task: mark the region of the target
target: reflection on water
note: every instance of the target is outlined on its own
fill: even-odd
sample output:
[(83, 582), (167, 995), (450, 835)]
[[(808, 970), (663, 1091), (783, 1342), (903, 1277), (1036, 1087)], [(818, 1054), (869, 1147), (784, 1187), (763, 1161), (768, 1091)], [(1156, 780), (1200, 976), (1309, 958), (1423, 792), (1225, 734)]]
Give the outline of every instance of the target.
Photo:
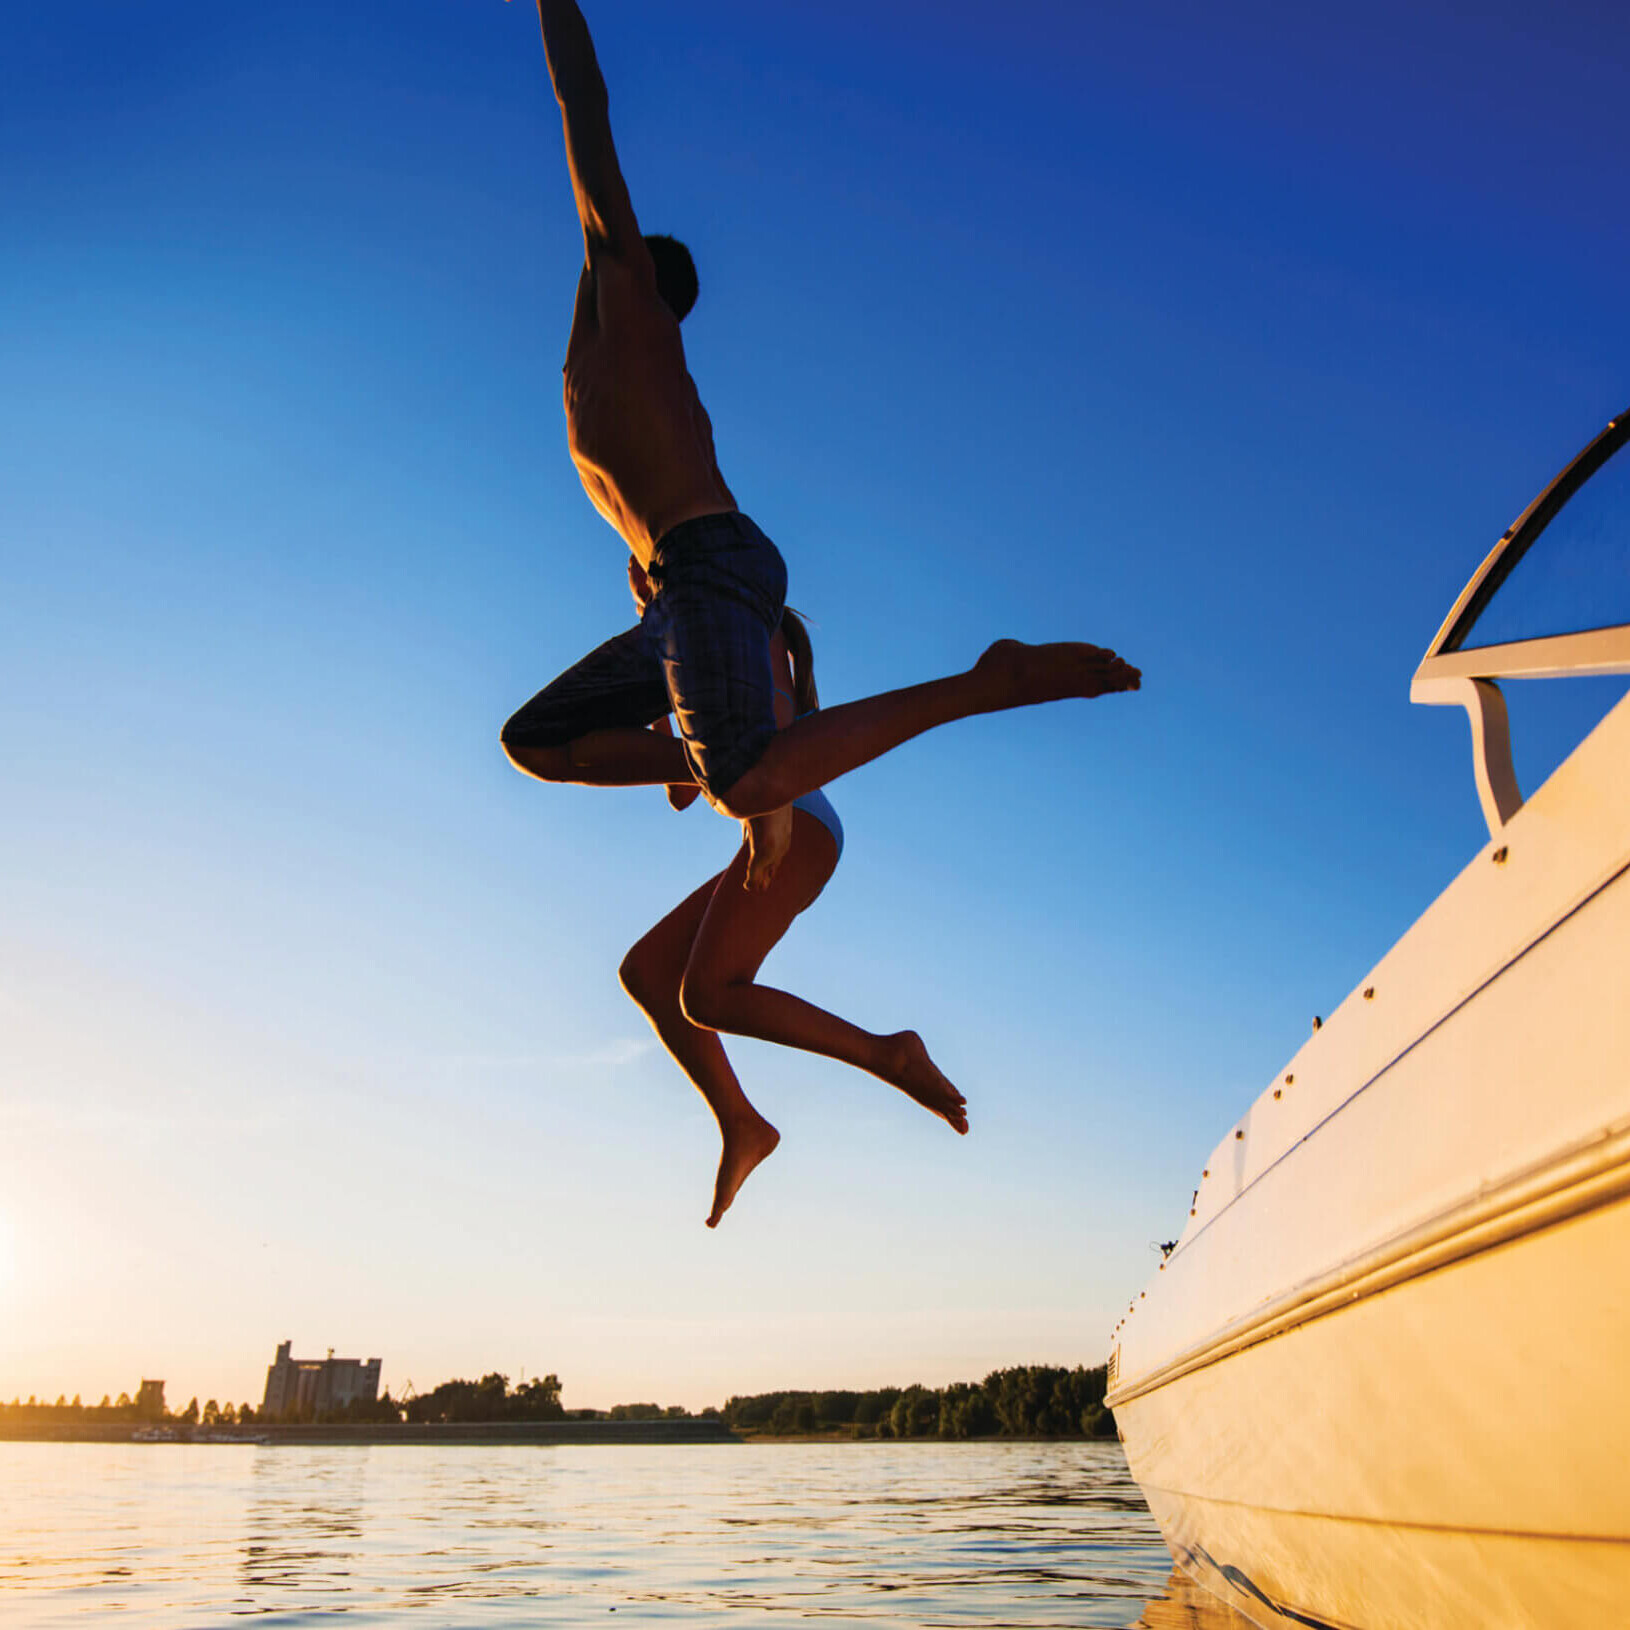
[(1258, 1630), (1257, 1626), (1181, 1573), (1173, 1572), (1161, 1597), (1147, 1604), (1131, 1630)]
[(807, 1625), (1084, 1626), (1234, 1630), (1245, 1622), (1179, 1580), (1116, 1444), (885, 1444), (490, 1448), (0, 1444), (0, 1622), (22, 1628), (103, 1619), (174, 1630), (263, 1615), (279, 1626), (308, 1626), (342, 1613), (350, 1626), (420, 1623), (428, 1630), (576, 1624), (615, 1612), (618, 1624), (752, 1625), (754, 1630)]
[(295, 1588), (342, 1597), (350, 1587), (351, 1565), (363, 1541), (363, 1499), (368, 1456), (329, 1451), (310, 1452), (302, 1479), (293, 1484), (273, 1455), (214, 1445), (219, 1452), (251, 1453), (248, 1502), (239, 1551), (238, 1578), (241, 1604), (252, 1604), (262, 1592)]

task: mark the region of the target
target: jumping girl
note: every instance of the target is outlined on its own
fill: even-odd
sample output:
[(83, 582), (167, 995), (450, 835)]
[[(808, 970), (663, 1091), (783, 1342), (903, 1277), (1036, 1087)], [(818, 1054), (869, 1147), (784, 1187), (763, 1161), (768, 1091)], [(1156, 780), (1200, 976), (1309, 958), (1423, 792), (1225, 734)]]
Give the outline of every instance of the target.
[[(650, 930), (626, 955), (619, 970), (623, 987), (645, 1014), (669, 1053), (706, 1100), (719, 1125), (723, 1146), (707, 1227), (715, 1227), (751, 1171), (776, 1148), (781, 1134), (750, 1103), (725, 1053), (719, 1033), (742, 1035), (827, 1056), (870, 1073), (898, 1088), (963, 1135), (968, 1131), (964, 1097), (936, 1068), (915, 1031), (876, 1035), (789, 993), (756, 982), (760, 966), (797, 916), (814, 902), (835, 870), (843, 845), (842, 825), (822, 790), (794, 800), (790, 844), (766, 887), (753, 892), (744, 886), (750, 854), (746, 840), (728, 867), (699, 888)], [(819, 708), (808, 631), (796, 612), (785, 610), (770, 647), (779, 728)], [(629, 558), (629, 582), (642, 617), (652, 589), (636, 559)], [(669, 789), (670, 802), (683, 809), (701, 789), (677, 784)]]

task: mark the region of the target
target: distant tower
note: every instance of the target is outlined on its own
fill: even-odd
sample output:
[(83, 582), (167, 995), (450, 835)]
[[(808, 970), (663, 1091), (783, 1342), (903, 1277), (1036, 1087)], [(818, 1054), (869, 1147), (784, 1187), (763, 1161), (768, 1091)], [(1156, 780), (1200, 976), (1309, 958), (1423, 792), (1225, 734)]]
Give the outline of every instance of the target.
[(293, 1400), (295, 1368), (290, 1356), (292, 1343), (287, 1339), (278, 1346), (273, 1364), (269, 1367), (262, 1409), (275, 1414), (281, 1413)]
[(165, 1412), (164, 1390), (165, 1386), (164, 1380), (142, 1379), (135, 1402), (136, 1413), (143, 1418), (161, 1418)]

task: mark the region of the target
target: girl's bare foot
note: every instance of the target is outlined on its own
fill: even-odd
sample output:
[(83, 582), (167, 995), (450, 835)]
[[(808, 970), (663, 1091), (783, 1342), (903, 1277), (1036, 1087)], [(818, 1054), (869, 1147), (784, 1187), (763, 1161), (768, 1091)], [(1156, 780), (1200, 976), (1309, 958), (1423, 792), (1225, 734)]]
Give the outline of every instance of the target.
[(746, 1178), (778, 1145), (781, 1136), (776, 1128), (760, 1116), (753, 1121), (723, 1133), (724, 1145), (716, 1180), (712, 1213), (706, 1218), (706, 1226), (714, 1228), (731, 1204)]
[(1141, 673), (1110, 650), (1079, 642), (1030, 645), (1014, 640), (998, 640), (986, 650), (975, 665), (974, 674), (984, 681), (992, 710), (1075, 697), (1091, 697), (1141, 688)]
[(932, 1113), (938, 1115), (960, 1134), (965, 1135), (969, 1130), (965, 1111), (966, 1099), (933, 1063), (919, 1035), (912, 1030), (885, 1037), (885, 1067), (877, 1073)]

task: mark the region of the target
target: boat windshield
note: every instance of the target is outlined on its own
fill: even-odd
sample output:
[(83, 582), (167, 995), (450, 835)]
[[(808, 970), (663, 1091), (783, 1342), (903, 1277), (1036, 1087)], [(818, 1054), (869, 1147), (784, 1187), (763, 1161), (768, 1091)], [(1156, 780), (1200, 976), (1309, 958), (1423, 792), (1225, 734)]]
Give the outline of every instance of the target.
[(1630, 441), (1623, 443), (1549, 515), (1535, 514), (1531, 537), (1519, 539), (1476, 594), (1441, 648), (1444, 652), (1467, 651), (1630, 625)]

